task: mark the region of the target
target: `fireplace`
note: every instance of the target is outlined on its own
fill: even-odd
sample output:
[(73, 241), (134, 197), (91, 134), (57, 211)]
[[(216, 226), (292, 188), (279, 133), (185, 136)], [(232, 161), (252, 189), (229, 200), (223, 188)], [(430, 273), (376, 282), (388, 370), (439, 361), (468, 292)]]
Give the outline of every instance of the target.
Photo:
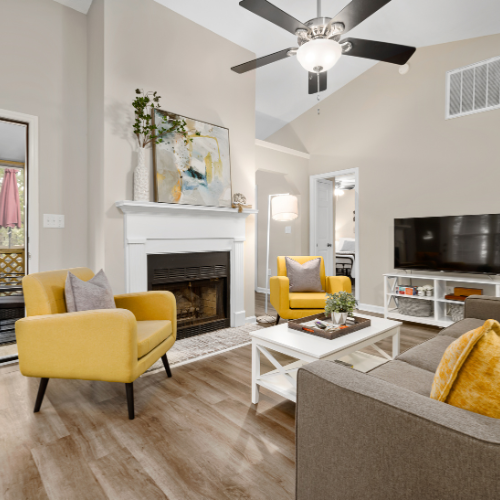
[(199, 253), (153, 254), (147, 255), (148, 280), (148, 290), (167, 290), (172, 292), (176, 298), (177, 310), (177, 338), (181, 339), (229, 327), (230, 323), (229, 307), (230, 259), (230, 252), (203, 252)]

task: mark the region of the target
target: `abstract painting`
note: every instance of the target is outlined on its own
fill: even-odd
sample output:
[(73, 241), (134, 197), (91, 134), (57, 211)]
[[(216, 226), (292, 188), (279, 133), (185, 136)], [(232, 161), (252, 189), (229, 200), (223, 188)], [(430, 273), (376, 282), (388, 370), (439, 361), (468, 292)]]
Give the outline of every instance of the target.
[[(228, 129), (160, 110), (154, 109), (154, 122), (159, 128), (169, 129), (169, 123), (184, 122), (183, 132), (166, 133), (160, 136), (161, 142), (153, 145), (154, 178), (155, 186), (155, 202), (210, 206), (231, 207), (231, 177), (229, 133)], [(164, 117), (168, 117), (168, 122), (164, 124)]]

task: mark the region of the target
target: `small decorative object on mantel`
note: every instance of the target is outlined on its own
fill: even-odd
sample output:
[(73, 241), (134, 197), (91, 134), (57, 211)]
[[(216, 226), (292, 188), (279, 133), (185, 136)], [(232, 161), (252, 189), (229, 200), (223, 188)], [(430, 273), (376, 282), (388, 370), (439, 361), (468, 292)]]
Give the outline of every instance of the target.
[(243, 210), (243, 208), (252, 208), (252, 205), (246, 205), (246, 198), (243, 194), (239, 193), (234, 193), (233, 198), (232, 208), (238, 208), (238, 212), (241, 213)]
[(178, 132), (182, 133), (185, 123), (177, 120), (169, 120), (165, 116), (159, 127), (152, 122), (152, 113), (154, 109), (160, 106), (159, 102), (160, 96), (158, 96), (156, 91), (150, 91), (146, 93), (141, 89), (136, 89), (136, 97), (132, 104), (135, 109), (135, 121), (133, 126), (133, 130), (138, 140), (139, 145), (138, 154), (138, 164), (134, 171), (134, 201), (150, 201), (149, 190), (149, 168), (146, 164), (145, 159), (145, 151), (148, 145), (162, 142), (161, 135), (167, 133)]
[(357, 308), (357, 302), (353, 295), (346, 292), (342, 291), (334, 294), (327, 294), (325, 310), (325, 316), (331, 316), (334, 326), (342, 326), (346, 324), (348, 316), (352, 316), (353, 311)]

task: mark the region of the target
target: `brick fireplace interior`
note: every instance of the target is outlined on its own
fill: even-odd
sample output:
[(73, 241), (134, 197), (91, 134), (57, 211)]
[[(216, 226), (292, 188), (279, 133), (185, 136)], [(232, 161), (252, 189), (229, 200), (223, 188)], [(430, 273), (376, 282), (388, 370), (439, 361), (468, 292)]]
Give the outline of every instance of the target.
[(177, 340), (229, 327), (230, 323), (229, 315), (230, 309), (229, 300), (230, 252), (203, 252), (201, 253), (156, 254), (148, 255), (148, 290), (169, 290), (176, 296), (177, 310)]

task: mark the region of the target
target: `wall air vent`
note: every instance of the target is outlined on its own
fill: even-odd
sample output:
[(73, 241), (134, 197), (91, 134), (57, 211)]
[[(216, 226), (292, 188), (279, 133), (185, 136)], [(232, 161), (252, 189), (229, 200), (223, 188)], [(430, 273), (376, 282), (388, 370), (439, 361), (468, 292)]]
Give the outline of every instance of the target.
[(500, 57), (496, 57), (491, 59), (477, 63), (458, 69), (447, 72), (446, 79), (446, 119), (458, 117), (489, 110), (500, 109)]

